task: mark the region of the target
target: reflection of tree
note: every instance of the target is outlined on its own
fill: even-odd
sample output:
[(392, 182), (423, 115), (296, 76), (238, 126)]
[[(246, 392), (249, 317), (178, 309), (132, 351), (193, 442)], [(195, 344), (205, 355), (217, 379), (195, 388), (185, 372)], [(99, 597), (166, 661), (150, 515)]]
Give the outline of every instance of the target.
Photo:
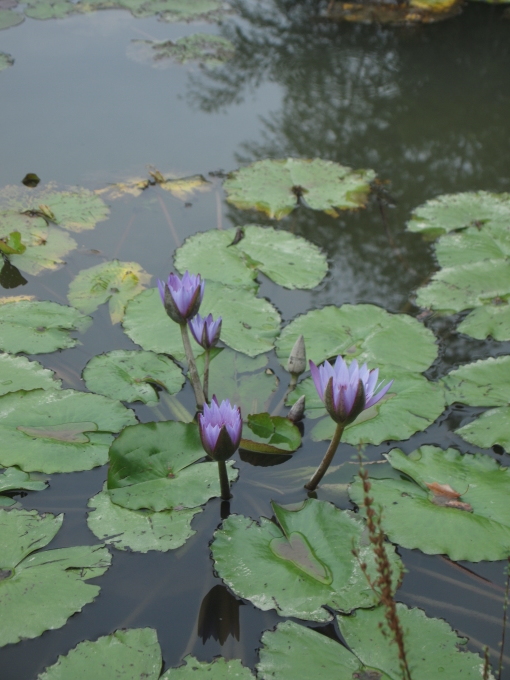
[[(321, 7), (313, 0), (262, 0), (254, 5), (244, 0), (236, 1), (238, 17), (223, 24), (222, 34), (234, 43), (237, 55), (229, 65), (191, 82), (190, 96), (194, 105), (211, 112), (243, 100), (246, 91), (267, 82), (277, 83), (282, 89), (282, 109), (264, 116), (259, 140), (246, 143), (238, 157), (240, 164), (267, 157), (320, 157), (358, 168), (373, 167), (381, 178), (390, 178), (399, 205), (388, 213), (397, 244), (391, 244), (376, 204), (359, 215), (348, 215), (337, 220), (300, 209), (281, 223), (326, 248), (337, 270), (319, 293), (321, 302), (372, 301), (394, 309), (404, 307), (411, 289), (419, 285), (432, 268), (430, 257), (423, 258), (424, 247), (421, 238), (402, 233), (411, 209), (436, 194), (481, 189), (508, 190), (510, 161), (501, 144), (509, 138), (510, 98), (507, 82), (510, 48), (504, 23), (495, 21), (500, 9), (471, 5), (461, 17), (433, 26), (398, 28), (329, 23), (321, 18)], [(231, 220), (237, 224), (253, 221), (253, 215), (231, 209)]]

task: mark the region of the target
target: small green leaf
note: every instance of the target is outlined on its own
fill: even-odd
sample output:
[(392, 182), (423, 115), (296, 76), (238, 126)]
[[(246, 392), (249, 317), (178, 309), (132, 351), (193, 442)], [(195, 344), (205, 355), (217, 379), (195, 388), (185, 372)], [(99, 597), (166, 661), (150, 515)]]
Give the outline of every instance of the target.
[(19, 231), (14, 231), (9, 234), (7, 239), (0, 239), (0, 251), (6, 255), (21, 254), (25, 252), (26, 246), (22, 243), (21, 239), (21, 235)]
[(269, 413), (261, 413), (248, 416), (247, 422), (243, 428), (243, 435), (241, 441), (240, 448), (250, 451), (262, 453), (291, 453), (297, 450), (301, 444), (301, 435), (298, 428), (286, 418), (278, 416), (270, 416)]
[(59, 389), (61, 386), (61, 381), (55, 379), (53, 371), (45, 368), (38, 362), (29, 360), (23, 356), (13, 356), (9, 354), (0, 354), (0, 395), (21, 390), (27, 391), (40, 388), (45, 389)]

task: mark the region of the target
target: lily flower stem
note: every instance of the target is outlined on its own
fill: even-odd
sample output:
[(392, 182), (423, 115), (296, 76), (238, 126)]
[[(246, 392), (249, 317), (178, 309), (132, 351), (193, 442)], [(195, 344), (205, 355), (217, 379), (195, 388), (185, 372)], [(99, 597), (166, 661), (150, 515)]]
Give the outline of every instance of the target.
[(205, 401), (209, 403), (208, 393), (209, 383), (209, 377), (210, 355), (210, 349), (205, 349), (205, 363), (204, 367), (203, 386), (203, 390)]
[(188, 364), (188, 374), (194, 391), (198, 409), (202, 410), (205, 400), (204, 393), (198, 374), (192, 349), (188, 332), (187, 324), (180, 324), (181, 334), (184, 348)]
[(228, 477), (227, 469), (225, 461), (218, 461), (218, 468), (220, 481), (221, 495), (222, 500), (228, 500), (233, 497), (230, 491), (230, 485)]
[(310, 491), (314, 491), (329, 467), (333, 459), (341, 439), (345, 425), (342, 423), (338, 423), (333, 437), (324, 457), (313, 476), (307, 484), (304, 487)]
[(278, 416), (281, 411), (287, 399), (290, 394), (296, 387), (298, 378), (298, 374), (291, 374), (291, 378), (287, 389), (283, 397), (278, 403), (270, 415), (274, 416)]

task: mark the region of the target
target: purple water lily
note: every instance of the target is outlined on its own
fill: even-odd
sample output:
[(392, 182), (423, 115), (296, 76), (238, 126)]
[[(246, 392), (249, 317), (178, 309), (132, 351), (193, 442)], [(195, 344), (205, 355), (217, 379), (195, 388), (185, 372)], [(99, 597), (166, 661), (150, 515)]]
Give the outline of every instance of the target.
[(205, 349), (209, 349), (217, 344), (220, 336), (222, 322), (222, 318), (218, 316), (218, 319), (214, 320), (211, 314), (204, 318), (197, 313), (195, 317), (187, 322), (196, 342)]
[(378, 383), (379, 369), (369, 370), (366, 364), (359, 368), (357, 361), (353, 360), (349, 367), (342, 357), (338, 356), (333, 367), (327, 360), (319, 368), (310, 360), (310, 369), (315, 386), (320, 397), (324, 402), (330, 416), (336, 422), (346, 425), (354, 421), (361, 412), (379, 402), (393, 384), (393, 380), (382, 387), (382, 383)]
[(220, 405), (214, 395), (210, 406), (204, 403), (204, 411), (198, 417), (200, 436), (204, 449), (213, 460), (220, 461), (225, 461), (233, 455), (239, 446), (242, 432), (242, 421), (240, 407), (230, 404), (229, 400), (223, 400)]
[(196, 315), (202, 301), (204, 292), (205, 281), (202, 280), (200, 275), (193, 275), (186, 271), (181, 279), (178, 275), (171, 273), (168, 278), (167, 282), (158, 280), (158, 284), (159, 292), (167, 313), (172, 320), (180, 324), (184, 324), (190, 319)]

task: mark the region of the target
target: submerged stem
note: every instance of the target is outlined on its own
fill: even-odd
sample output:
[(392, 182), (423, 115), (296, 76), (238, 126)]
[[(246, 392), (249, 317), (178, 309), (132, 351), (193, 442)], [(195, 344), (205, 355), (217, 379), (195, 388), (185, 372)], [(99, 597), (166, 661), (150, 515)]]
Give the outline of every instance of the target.
[(218, 461), (218, 468), (220, 481), (221, 495), (222, 500), (228, 500), (233, 497), (230, 491), (230, 485), (228, 477), (227, 469), (225, 461)]
[(184, 348), (188, 364), (188, 373), (195, 395), (198, 409), (202, 409), (205, 401), (204, 393), (198, 374), (188, 332), (187, 324), (185, 323), (180, 324), (181, 334)]
[(337, 450), (345, 425), (344, 423), (338, 423), (333, 437), (324, 457), (313, 476), (307, 484), (304, 487), (310, 491), (314, 491), (329, 467)]

